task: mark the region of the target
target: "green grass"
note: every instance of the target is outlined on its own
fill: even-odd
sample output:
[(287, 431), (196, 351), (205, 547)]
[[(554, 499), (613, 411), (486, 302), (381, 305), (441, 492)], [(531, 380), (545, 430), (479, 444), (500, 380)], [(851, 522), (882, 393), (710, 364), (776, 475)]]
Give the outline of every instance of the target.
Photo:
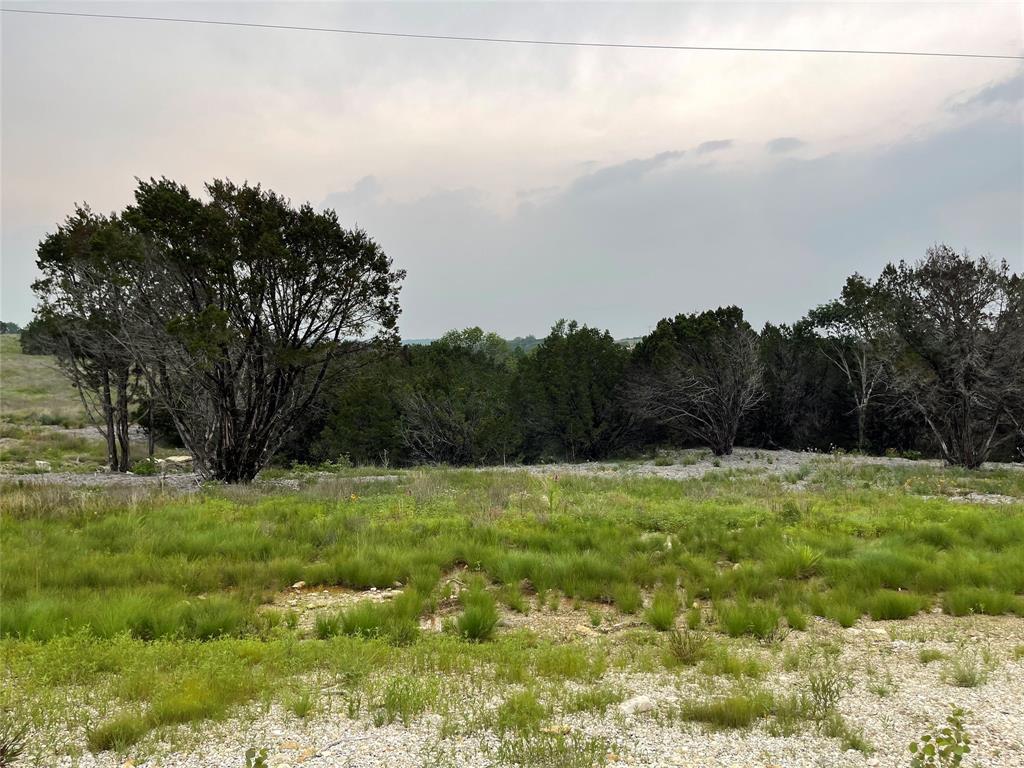
[(79, 396), (69, 381), (57, 369), (54, 359), (49, 356), (30, 356), (22, 353), (18, 334), (0, 335), (0, 417), (3, 421), (24, 424), (58, 425), (68, 427), (84, 427), (87, 421)]
[[(951, 614), (1019, 612), (1024, 586), (1024, 505), (981, 506), (907, 495), (906, 483), (934, 491), (942, 472), (871, 472), (826, 466), (806, 471), (807, 489), (796, 493), (777, 478), (741, 474), (679, 482), (654, 479), (535, 478), (527, 473), (424, 470), (399, 473), (398, 481), (356, 481), (363, 469), (305, 477), (297, 492), (258, 483), (245, 488), (202, 488), (176, 495), (153, 488), (107, 489), (32, 486), (11, 480), (0, 485), (0, 584), (0, 647), (6, 703), (72, 720), (94, 749), (140, 749), (182, 724), (226, 717), (244, 705), (275, 701), (299, 718), (333, 706), (376, 723), (411, 722), (428, 710), (457, 721), (456, 705), (490, 700), (478, 722), (507, 724), (497, 747), (513, 764), (538, 765), (596, 745), (534, 727), (564, 713), (606, 710), (624, 695), (601, 682), (608, 668), (653, 671), (666, 665), (677, 674), (729, 678), (746, 687), (770, 674), (776, 649), (751, 643), (777, 640), (815, 614), (848, 627), (861, 618), (901, 620), (938, 604)], [(609, 624), (642, 610), (642, 595), (652, 595), (644, 627), (614, 636), (627, 638), (621, 648), (604, 635), (556, 642), (502, 625), (496, 597), (513, 613), (525, 610), (524, 592), (535, 592), (540, 609), (606, 617)], [(679, 716), (715, 727), (746, 727), (764, 718), (786, 733), (809, 717), (807, 704), (746, 688), (683, 706)], [(402, 597), (320, 612), (309, 629), (293, 614), (266, 608), (269, 598), (301, 579), (312, 587), (387, 588), (402, 584)], [(951, 469), (948, 482), (1013, 495), (1023, 474), (995, 469), (965, 478)], [(982, 684), (989, 668), (981, 660), (949, 659), (942, 675), (954, 685)], [(419, 630), (426, 620), (449, 619), (450, 634)], [(685, 631), (657, 634), (676, 627), (682, 594), (689, 606)], [(468, 577), (468, 586), (455, 601), (444, 585)], [(836, 725), (832, 730), (843, 744), (858, 741)], [(337, 700), (313, 694), (321, 687), (339, 691)], [(81, 691), (89, 691), (94, 708), (81, 707)]]
[(674, 627), (676, 616), (678, 612), (678, 597), (673, 590), (661, 589), (654, 594), (651, 604), (645, 613), (645, 618), (652, 627), (659, 631), (666, 631)]

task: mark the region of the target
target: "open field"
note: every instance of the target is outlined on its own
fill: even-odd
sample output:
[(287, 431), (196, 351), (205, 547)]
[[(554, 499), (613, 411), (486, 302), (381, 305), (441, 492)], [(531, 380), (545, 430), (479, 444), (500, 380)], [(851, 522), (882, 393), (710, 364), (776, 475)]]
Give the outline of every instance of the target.
[(0, 416), (4, 422), (29, 423), (70, 427), (82, 427), (88, 423), (78, 394), (57, 369), (54, 359), (49, 356), (26, 355), (21, 352), (19, 336), (14, 334), (2, 334), (0, 338)]
[(154, 482), (103, 489), (5, 479), (1, 494), (3, 705), (31, 723), (28, 765), (243, 765), (246, 748), (267, 748), (270, 765), (432, 766), (749, 765), (908, 765), (907, 745), (960, 705), (967, 709), (976, 765), (1024, 766), (1024, 617), (1024, 472), (1012, 467), (966, 473), (913, 462), (868, 465), (849, 458), (810, 457), (784, 472), (769, 471), (782, 458), (763, 452), (682, 480), (637, 476), (639, 467), (689, 467), (706, 459), (686, 452), (652, 464), (592, 465), (594, 476), (547, 472), (416, 470), (375, 478), (366, 470), (274, 474), (252, 487), (175, 489)]

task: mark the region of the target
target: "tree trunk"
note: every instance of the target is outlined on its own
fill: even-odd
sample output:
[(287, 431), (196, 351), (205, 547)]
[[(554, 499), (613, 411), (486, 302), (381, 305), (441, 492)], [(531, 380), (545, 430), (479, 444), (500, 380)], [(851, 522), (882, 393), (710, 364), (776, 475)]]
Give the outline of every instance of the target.
[(114, 408), (112, 401), (109, 371), (104, 368), (101, 375), (101, 389), (102, 405), (106, 430), (105, 434), (107, 445), (107, 460), (110, 471), (115, 472), (119, 471), (119, 466), (117, 446), (115, 431)]
[(129, 370), (125, 368), (118, 371), (117, 388), (117, 437), (120, 449), (119, 471), (126, 472), (130, 469), (131, 458), (130, 453), (129, 414)]

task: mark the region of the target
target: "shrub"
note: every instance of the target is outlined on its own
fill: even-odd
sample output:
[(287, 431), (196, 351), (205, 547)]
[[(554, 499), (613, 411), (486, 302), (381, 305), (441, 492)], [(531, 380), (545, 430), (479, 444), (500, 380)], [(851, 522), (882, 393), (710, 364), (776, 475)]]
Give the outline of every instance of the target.
[(678, 608), (678, 600), (674, 591), (663, 589), (655, 593), (650, 606), (645, 613), (645, 618), (652, 627), (659, 631), (666, 631), (674, 626)]
[(498, 615), (494, 599), (489, 592), (482, 588), (475, 588), (463, 593), (464, 610), (457, 620), (455, 625), (457, 633), (463, 638), (477, 642), (485, 641), (492, 637), (498, 621)]
[(932, 662), (946, 658), (944, 653), (936, 649), (926, 649), (921, 650), (918, 655), (919, 663), (926, 665)]

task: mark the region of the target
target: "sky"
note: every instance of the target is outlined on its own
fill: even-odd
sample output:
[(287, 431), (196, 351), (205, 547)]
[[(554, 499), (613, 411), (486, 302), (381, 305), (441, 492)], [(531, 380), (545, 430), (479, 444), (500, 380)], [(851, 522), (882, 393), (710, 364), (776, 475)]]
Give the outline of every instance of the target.
[[(401, 297), (405, 338), (437, 337), (450, 328), (480, 326), (507, 336), (542, 335), (563, 316), (627, 337), (647, 333), (661, 317), (737, 303), (752, 323), (792, 322), (836, 295), (851, 272), (875, 276), (888, 261), (918, 259), (935, 242), (999, 259), (1024, 273), (1024, 68), (1019, 61), (914, 57), (671, 51), (535, 46), (351, 36), (286, 30), (0, 14), (0, 216), (0, 319), (22, 323), (31, 318), (35, 246), (80, 202), (106, 213), (129, 203), (137, 178), (167, 176), (199, 192), (214, 177), (261, 183), (297, 202), (336, 209), (344, 225), (363, 227), (408, 274)], [(418, 4), (358, 3), (100, 3), (3, 3), (5, 8), (147, 15), (434, 34), (688, 45), (891, 49), (1024, 55), (1024, 3), (1007, 3)]]

